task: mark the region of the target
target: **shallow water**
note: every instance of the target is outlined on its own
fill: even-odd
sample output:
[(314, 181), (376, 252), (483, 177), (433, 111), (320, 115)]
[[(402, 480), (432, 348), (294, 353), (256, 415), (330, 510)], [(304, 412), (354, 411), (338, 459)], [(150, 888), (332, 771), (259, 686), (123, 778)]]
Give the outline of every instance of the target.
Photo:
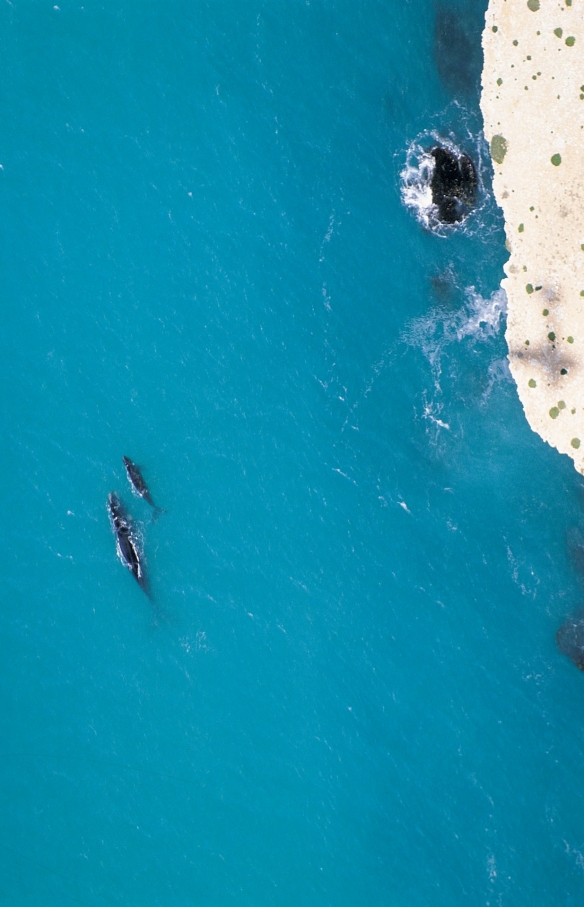
[[(582, 605), (583, 579), (565, 541), (584, 529), (582, 484), (570, 463), (529, 430), (507, 371), (501, 280), (505, 251), (501, 216), (492, 199), (472, 66), (436, 66), (434, 2), (185, 3), (139, 5), (127, 0), (118, 5), (16, 4), (2, 7), (4, 102), (1, 109), (4, 444), (1, 450), (5, 510), (2, 626), (1, 901), (6, 904), (289, 905), (578, 905), (584, 895), (584, 804), (579, 782), (584, 750), (584, 677), (555, 646), (556, 629)], [(481, 183), (480, 204), (461, 229), (426, 232), (402, 199), (402, 177), (411, 149), (431, 132), (461, 144), (477, 161)], [(143, 535), (152, 604), (117, 559), (105, 505), (109, 491), (119, 491)], [(140, 463), (156, 503), (167, 510), (155, 523), (148, 505), (130, 494), (121, 455)], [(476, 42), (485, 3), (451, 3), (464, 33)]]

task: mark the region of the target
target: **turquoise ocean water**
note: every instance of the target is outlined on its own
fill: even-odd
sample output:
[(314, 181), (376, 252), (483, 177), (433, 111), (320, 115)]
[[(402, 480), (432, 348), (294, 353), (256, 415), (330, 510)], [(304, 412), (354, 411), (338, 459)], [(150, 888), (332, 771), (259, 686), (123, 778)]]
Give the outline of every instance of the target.
[[(13, 0), (0, 6), (0, 154), (3, 569), (0, 646), (0, 904), (15, 907), (68, 905), (382, 907), (577, 907), (584, 899), (584, 678), (554, 646), (556, 628), (584, 601), (584, 579), (565, 544), (584, 524), (584, 486), (570, 463), (529, 431), (506, 367), (501, 279), (505, 256), (502, 218), (492, 199), (478, 103), (483, 0), (362, 0), (184, 0), (79, 4)], [(481, 203), (462, 228), (439, 235), (425, 230), (403, 200), (404, 173), (433, 133), (460, 145), (478, 161)], [(142, 528), (152, 602), (117, 559), (105, 502), (117, 490)], [(154, 523), (147, 505), (131, 495), (120, 460), (124, 453), (142, 465), (156, 502), (168, 511)]]

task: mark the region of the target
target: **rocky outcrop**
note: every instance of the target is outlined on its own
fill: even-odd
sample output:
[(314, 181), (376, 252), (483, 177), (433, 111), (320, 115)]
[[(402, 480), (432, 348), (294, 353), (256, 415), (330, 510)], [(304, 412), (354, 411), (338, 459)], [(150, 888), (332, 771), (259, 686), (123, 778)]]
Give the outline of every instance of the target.
[(464, 219), (469, 209), (475, 201), (478, 182), (474, 166), (470, 158), (464, 154), (457, 156), (453, 151), (441, 146), (436, 146), (430, 152), (434, 159), (435, 164), (431, 180), (432, 200), (438, 211), (438, 219), (444, 224), (454, 224)]

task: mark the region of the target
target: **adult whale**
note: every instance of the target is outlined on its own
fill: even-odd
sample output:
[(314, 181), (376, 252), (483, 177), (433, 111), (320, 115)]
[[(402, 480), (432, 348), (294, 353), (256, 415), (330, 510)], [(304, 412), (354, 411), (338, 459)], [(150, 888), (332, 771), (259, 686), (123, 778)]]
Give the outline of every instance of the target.
[(137, 539), (130, 521), (125, 513), (119, 498), (115, 493), (109, 493), (108, 498), (108, 509), (113, 532), (116, 538), (116, 549), (119, 557), (135, 578), (142, 589), (148, 594), (142, 559), (137, 543)]

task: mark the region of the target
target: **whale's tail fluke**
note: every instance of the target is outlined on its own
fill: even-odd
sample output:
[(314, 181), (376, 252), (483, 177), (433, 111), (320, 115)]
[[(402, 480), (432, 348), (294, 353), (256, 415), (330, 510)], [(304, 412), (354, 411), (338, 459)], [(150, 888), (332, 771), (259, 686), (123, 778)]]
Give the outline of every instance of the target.
[(166, 509), (153, 505), (153, 509), (151, 521), (153, 523), (157, 521), (158, 517), (166, 513), (167, 511)]

